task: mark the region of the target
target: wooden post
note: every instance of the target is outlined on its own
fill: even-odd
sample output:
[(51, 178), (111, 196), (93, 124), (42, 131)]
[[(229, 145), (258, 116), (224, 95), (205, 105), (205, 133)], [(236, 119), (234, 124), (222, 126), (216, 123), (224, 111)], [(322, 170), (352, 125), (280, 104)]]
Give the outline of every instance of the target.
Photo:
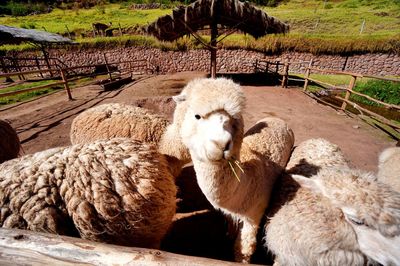
[(106, 59), (106, 55), (104, 52), (103, 55), (105, 62), (106, 68), (111, 82), (113, 80), (112, 77), (109, 66), (108, 67), (107, 57)]
[[(43, 44), (40, 45), (43, 55), (44, 55), (44, 58), (47, 65), (48, 69), (52, 69), (51, 68), (49, 60), (48, 55)], [(53, 77), (53, 75), (52, 71), (49, 71), (51, 77)]]
[(69, 29), (67, 25), (65, 25), (65, 27), (67, 31), (69, 38), (70, 39), (72, 39), (71, 36)]
[(280, 61), (276, 61), (276, 66), (275, 73), (278, 74)]
[[(39, 61), (36, 55), (35, 57), (35, 61), (39, 71), (40, 70), (41, 70)], [(40, 72), (41, 77), (44, 78), (42, 72)]]
[(288, 84), (288, 79), (289, 65), (290, 64), (286, 63), (285, 62), (284, 67), (282, 78), (282, 85), (281, 83), (282, 88), (287, 88)]
[(255, 68), (254, 72), (257, 73), (258, 71), (258, 59), (256, 59), (255, 64)]
[(268, 73), (269, 69), (269, 61), (267, 61), (266, 64), (266, 68), (265, 72)]
[(68, 97), (69, 100), (73, 100), (70, 89), (68, 83), (68, 79), (65, 73), (65, 70), (64, 69), (60, 69), (60, 73), (63, 81), (64, 83), (64, 87), (67, 93)]
[(122, 30), (121, 25), (122, 24), (118, 23), (119, 27), (119, 32), (121, 37), (122, 35)]
[(344, 110), (346, 109), (346, 105), (347, 105), (346, 101), (349, 100), (350, 96), (351, 96), (351, 92), (353, 89), (355, 85), (357, 77), (356, 76), (352, 76), (349, 84), (348, 90), (346, 91), (345, 100), (347, 100), (342, 103), (341, 110), (345, 111)]
[(312, 67), (313, 59), (311, 59), (307, 68), (306, 67), (305, 80), (303, 90), (304, 91), (306, 91), (308, 86), (309, 81), (308, 79), (310, 75), (311, 70), (310, 68)]
[(210, 63), (211, 71), (210, 69), (211, 74), (211, 78), (215, 78), (216, 77), (217, 67), (217, 50), (216, 46), (217, 44), (216, 40), (218, 33), (217, 24), (212, 23), (211, 28), (211, 38), (210, 45), (211, 45), (210, 49), (211, 55), (211, 65)]

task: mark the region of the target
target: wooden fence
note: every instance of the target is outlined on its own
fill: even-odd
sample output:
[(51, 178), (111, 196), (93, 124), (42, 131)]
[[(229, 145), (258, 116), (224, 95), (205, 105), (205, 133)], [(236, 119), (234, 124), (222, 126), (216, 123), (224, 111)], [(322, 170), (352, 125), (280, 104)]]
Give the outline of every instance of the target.
[[(357, 79), (365, 77), (366, 78), (376, 79), (381, 80), (395, 82), (400, 82), (400, 79), (393, 78), (389, 78), (377, 76), (367, 75), (356, 73), (341, 71), (321, 69), (309, 66), (307, 69), (304, 80), (304, 84), (303, 91), (307, 92), (308, 87), (310, 81), (323, 86), (329, 89), (333, 90), (337, 90), (346, 92), (344, 98), (338, 95), (334, 96), (337, 99), (342, 102), (340, 109), (345, 111), (348, 104), (352, 106), (356, 109), (367, 114), (380, 122), (393, 128), (398, 132), (400, 128), (400, 123), (396, 123), (372, 111), (365, 108), (350, 100), (351, 95), (354, 94), (363, 97), (384, 107), (390, 109), (400, 110), (400, 106), (393, 104), (389, 104), (374, 98), (368, 95), (355, 91), (354, 89)], [(350, 76), (350, 83), (346, 86), (339, 86), (335, 85), (315, 79), (311, 78), (310, 77), (312, 71), (319, 73), (324, 73), (338, 75), (345, 75)]]
[[(45, 85), (8, 92), (2, 93), (0, 88), (0, 98), (43, 89), (60, 85), (63, 85), (69, 100), (73, 100), (70, 88), (70, 82), (94, 76), (108, 74), (110, 81), (111, 81), (117, 78), (112, 75), (117, 73), (117, 77), (131, 73), (141, 74), (148, 73), (151, 69), (147, 60), (130, 60), (132, 61), (108, 62), (104, 64), (96, 64), (59, 68), (60, 69), (52, 68), (27, 71), (13, 72), (0, 74), (0, 78), (6, 78), (14, 76), (26, 76), (34, 74), (39, 74), (42, 76), (46, 73), (57, 73), (61, 81), (56, 81)], [(92, 74), (76, 75), (71, 76), (69, 73), (73, 73), (73, 71), (79, 69), (87, 69), (91, 70)], [(99, 73), (93, 73), (93, 70), (99, 67), (105, 67), (107, 70)], [(116, 69), (115, 65), (121, 65), (126, 67), (116, 70)], [(94, 84), (99, 81), (94, 81), (84, 85)]]
[[(278, 61), (272, 62), (267, 60), (263, 60), (257, 59), (253, 65), (254, 69), (254, 72), (259, 73), (261, 72), (269, 74), (268, 73), (276, 74), (281, 76), (281, 80), (280, 78), (282, 88), (287, 88), (289, 84), (289, 81), (292, 81), (303, 82), (303, 79), (295, 78), (297, 77), (292, 77), (289, 75), (290, 67), (294, 65), (301, 65), (296, 69), (300, 69), (304, 68), (306, 70), (308, 65), (309, 67), (312, 63), (312, 60), (310, 61), (284, 62)], [(300, 67), (303, 65), (305, 67)]]

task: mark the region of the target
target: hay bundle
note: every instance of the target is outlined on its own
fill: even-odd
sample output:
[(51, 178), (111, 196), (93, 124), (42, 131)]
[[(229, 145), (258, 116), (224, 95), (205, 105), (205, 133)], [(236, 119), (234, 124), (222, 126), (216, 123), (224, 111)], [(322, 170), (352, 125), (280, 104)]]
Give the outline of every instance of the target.
[(3, 120), (0, 120), (0, 163), (4, 163), (2, 162), (18, 157), (21, 148), (20, 141), (16, 132), (10, 125), (10, 124)]

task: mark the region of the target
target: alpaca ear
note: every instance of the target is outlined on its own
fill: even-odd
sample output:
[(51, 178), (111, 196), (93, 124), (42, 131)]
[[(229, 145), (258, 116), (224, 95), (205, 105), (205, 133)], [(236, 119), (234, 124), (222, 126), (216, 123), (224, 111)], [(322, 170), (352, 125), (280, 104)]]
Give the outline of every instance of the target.
[(177, 95), (172, 97), (175, 102), (178, 103), (182, 102), (186, 100), (186, 94), (180, 93), (182, 94)]
[(299, 175), (291, 175), (294, 180), (302, 187), (306, 188), (312, 191), (313, 193), (322, 195), (324, 194), (322, 189), (318, 181), (318, 180), (313, 179), (309, 178)]

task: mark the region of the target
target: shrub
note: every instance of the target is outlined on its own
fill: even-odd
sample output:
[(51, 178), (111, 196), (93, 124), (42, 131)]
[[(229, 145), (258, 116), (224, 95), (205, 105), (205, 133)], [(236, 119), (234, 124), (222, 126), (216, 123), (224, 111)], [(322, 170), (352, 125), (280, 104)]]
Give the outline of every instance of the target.
[[(400, 82), (396, 82), (377, 80), (369, 80), (368, 82), (362, 83), (357, 84), (354, 89), (356, 91), (370, 96), (376, 99), (387, 103), (392, 104), (400, 105)], [(363, 97), (356, 95), (352, 95), (352, 99), (359, 102), (371, 105), (379, 105), (370, 101)]]

